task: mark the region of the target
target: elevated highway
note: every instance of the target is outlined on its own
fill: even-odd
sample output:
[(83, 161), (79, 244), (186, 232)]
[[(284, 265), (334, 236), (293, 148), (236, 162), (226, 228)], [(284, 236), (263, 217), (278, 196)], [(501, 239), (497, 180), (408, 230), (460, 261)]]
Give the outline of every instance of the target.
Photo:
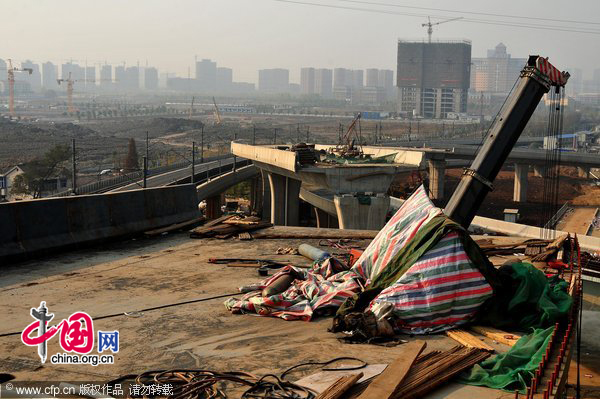
[[(235, 161), (235, 168), (239, 168), (250, 164), (249, 160), (231, 157), (227, 158), (196, 165), (194, 169), (194, 183), (201, 183), (213, 177), (221, 175), (222, 173), (231, 171), (234, 167), (234, 159)], [(190, 183), (192, 170), (190, 166), (149, 177), (146, 180), (146, 188), (176, 185), (179, 184)], [(143, 179), (141, 179), (123, 186), (107, 191), (110, 192), (118, 192), (138, 189), (143, 187)]]

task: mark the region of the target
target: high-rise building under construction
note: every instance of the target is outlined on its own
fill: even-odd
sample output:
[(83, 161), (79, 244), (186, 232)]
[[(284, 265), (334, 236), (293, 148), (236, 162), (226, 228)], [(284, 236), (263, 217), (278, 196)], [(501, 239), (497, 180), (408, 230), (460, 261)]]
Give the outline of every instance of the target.
[(399, 40), (398, 45), (397, 72), (398, 102), (398, 109), (400, 113), (429, 118), (446, 118), (449, 112), (456, 112), (463, 113), (467, 111), (467, 100), (470, 81), (471, 49), (471, 41), (438, 41), (432, 42)]

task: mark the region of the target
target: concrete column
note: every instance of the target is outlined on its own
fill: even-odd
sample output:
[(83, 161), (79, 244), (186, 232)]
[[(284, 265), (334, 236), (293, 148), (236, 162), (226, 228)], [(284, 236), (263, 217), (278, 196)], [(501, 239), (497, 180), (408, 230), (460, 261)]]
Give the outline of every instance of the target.
[(578, 177), (582, 178), (586, 178), (586, 179), (590, 177), (590, 168), (588, 167), (577, 167), (578, 175)]
[(271, 195), (271, 221), (274, 225), (295, 226), (299, 225), (299, 197), (301, 182), (297, 180), (273, 173), (268, 172)]
[(516, 202), (527, 202), (528, 173), (529, 165), (519, 164), (515, 164), (514, 190), (513, 200)]
[(330, 228), (330, 215), (326, 212), (317, 207), (313, 207), (314, 209), (317, 224), (317, 228)]
[(429, 164), (429, 190), (430, 198), (439, 200), (443, 199), (444, 195), (445, 171), (446, 164), (445, 160), (430, 159), (428, 162)]
[(349, 194), (341, 196), (334, 196), (334, 202), (338, 216), (339, 228), (344, 229), (379, 230), (384, 226), (386, 217), (390, 204), (390, 200), (389, 196), (368, 197), (370, 200), (370, 204), (361, 204), (357, 196)]
[(538, 177), (542, 177), (542, 178), (546, 176), (546, 167), (544, 166), (539, 165), (535, 165), (533, 166), (534, 172), (534, 176)]
[(261, 177), (255, 177), (250, 180), (251, 183), (250, 188), (250, 208), (252, 212), (256, 212), (258, 214), (262, 213), (263, 205), (263, 183)]
[(216, 219), (222, 215), (221, 207), (222, 205), (222, 196), (219, 194), (206, 199), (206, 204), (205, 215), (208, 220)]
[(270, 184), (267, 171), (261, 170), (262, 198), (262, 208), (259, 213), (261, 216), (262, 220), (269, 221), (271, 218), (271, 195)]

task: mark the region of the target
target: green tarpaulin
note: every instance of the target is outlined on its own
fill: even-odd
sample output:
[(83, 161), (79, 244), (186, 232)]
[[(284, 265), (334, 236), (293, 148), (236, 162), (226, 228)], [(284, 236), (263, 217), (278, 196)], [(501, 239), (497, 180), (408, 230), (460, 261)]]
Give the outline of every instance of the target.
[(458, 382), (471, 385), (482, 386), (510, 391), (518, 390), (522, 393), (526, 393), (526, 388), (534, 374), (544, 354), (554, 327), (550, 327), (546, 329), (536, 329), (531, 333), (524, 336), (507, 352), (488, 359), (470, 369), (459, 377)]
[(486, 360), (461, 376), (459, 382), (472, 385), (483, 386), (510, 391), (518, 390), (523, 394), (542, 358), (553, 330), (555, 323), (566, 317), (573, 300), (567, 293), (568, 283), (557, 276), (548, 278), (543, 272), (526, 263), (515, 263), (501, 268), (500, 272), (505, 290), (496, 294), (488, 309), (481, 312), (480, 317), (486, 324), (501, 328), (513, 328), (532, 332), (524, 336), (507, 352)]
[(572, 298), (567, 294), (568, 283), (557, 276), (549, 278), (541, 271), (527, 263), (514, 263), (514, 264), (502, 267), (499, 274), (502, 281), (503, 290), (495, 292), (494, 298), (486, 305), (486, 309), (480, 312), (479, 323), (502, 329), (517, 329), (523, 331), (528, 331), (532, 328), (545, 328), (553, 325), (566, 315), (572, 304)]

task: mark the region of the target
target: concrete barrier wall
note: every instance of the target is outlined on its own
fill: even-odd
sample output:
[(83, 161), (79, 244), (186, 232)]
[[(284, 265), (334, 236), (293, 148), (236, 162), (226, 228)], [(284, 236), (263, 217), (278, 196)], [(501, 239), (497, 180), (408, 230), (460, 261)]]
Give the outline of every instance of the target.
[(137, 233), (155, 228), (188, 220), (200, 216), (197, 205), (195, 185), (187, 184), (178, 186), (129, 191), (118, 193), (90, 195), (22, 201), (0, 204), (0, 259), (20, 258), (43, 251), (55, 249)]
[(292, 172), (296, 172), (296, 153), (291, 151), (278, 150), (277, 148), (262, 146), (255, 146), (232, 142), (231, 145), (231, 153), (237, 156), (245, 158), (253, 161), (265, 163), (279, 167)]

